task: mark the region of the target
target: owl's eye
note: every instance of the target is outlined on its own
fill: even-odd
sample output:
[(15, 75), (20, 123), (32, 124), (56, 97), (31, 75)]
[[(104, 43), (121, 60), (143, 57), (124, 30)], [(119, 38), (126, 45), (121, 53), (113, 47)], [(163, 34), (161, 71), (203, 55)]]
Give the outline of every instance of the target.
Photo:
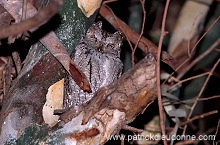
[(114, 44), (108, 44), (108, 47), (113, 48), (114, 48)]
[(118, 45), (117, 43), (118, 47), (121, 47), (122, 43), (118, 43)]
[(90, 38), (95, 38), (95, 35), (91, 35)]

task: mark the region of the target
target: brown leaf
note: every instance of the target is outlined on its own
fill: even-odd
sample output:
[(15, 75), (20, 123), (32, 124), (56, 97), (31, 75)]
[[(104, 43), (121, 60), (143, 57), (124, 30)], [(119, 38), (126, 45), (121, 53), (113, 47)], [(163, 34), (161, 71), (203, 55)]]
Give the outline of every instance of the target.
[(16, 20), (10, 15), (12, 14), (8, 13), (6, 9), (0, 4), (0, 28), (5, 27), (9, 25), (13, 22)]
[(69, 72), (72, 77), (76, 83), (81, 89), (85, 91), (92, 92), (88, 81), (85, 75), (79, 68), (76, 64), (71, 61), (69, 64)]

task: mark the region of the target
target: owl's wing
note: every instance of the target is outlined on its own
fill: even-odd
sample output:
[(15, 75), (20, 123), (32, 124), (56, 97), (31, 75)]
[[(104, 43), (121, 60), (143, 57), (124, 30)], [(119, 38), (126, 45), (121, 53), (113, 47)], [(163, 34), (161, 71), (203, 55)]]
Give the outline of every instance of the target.
[(109, 59), (105, 61), (104, 61), (101, 71), (105, 72), (104, 73), (103, 75), (105, 75), (105, 77), (102, 77), (102, 85), (99, 87), (103, 87), (106, 86), (119, 78), (121, 75), (123, 67), (123, 64), (119, 58), (115, 58), (113, 59)]

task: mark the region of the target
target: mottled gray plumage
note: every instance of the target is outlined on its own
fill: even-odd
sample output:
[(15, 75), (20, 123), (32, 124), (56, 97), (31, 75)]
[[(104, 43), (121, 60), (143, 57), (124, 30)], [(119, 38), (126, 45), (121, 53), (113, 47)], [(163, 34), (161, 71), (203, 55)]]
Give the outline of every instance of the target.
[(122, 44), (122, 36), (120, 32), (116, 32), (112, 34), (102, 30), (102, 22), (97, 22), (92, 25), (88, 30), (85, 36), (84, 36), (71, 55), (72, 60), (76, 63), (85, 74), (90, 84), (92, 91), (92, 93), (85, 92), (79, 88), (69, 74), (65, 79), (65, 87), (64, 94), (65, 92), (64, 101), (64, 108), (68, 108), (73, 105), (75, 107), (79, 106), (84, 103), (88, 102), (93, 96), (96, 91), (101, 87), (106, 86), (115, 80), (120, 76), (122, 71), (123, 65), (120, 59), (120, 47)]

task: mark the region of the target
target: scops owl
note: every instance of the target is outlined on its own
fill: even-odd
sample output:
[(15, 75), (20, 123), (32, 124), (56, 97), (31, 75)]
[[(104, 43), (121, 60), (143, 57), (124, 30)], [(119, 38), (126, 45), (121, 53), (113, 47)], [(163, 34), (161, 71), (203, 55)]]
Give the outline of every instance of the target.
[(112, 34), (102, 30), (102, 22), (97, 22), (90, 27), (85, 35), (72, 53), (71, 56), (72, 60), (76, 63), (85, 74), (90, 84), (92, 91), (91, 93), (85, 92), (79, 88), (79, 87), (68, 74), (65, 79), (64, 100), (64, 108), (68, 108), (72, 106), (77, 107), (89, 101), (93, 96), (96, 91), (100, 88), (106, 86), (115, 80), (120, 76), (122, 72), (123, 64), (120, 59), (120, 47), (122, 44), (122, 35), (119, 31)]

